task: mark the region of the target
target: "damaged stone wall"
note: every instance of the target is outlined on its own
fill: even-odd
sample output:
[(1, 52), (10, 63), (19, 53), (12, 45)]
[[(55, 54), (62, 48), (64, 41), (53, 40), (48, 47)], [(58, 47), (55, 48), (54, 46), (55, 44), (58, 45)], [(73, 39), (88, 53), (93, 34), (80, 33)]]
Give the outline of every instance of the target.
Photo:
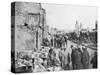
[[(32, 17), (35, 19), (36, 19), (36, 16), (30, 16), (27, 14), (31, 13), (35, 14), (39, 14), (41, 9), (41, 4), (37, 3), (25, 2), (15, 2), (15, 17), (16, 15), (15, 20), (15, 25), (24, 25), (24, 23), (29, 21)], [(38, 21), (34, 20), (33, 19), (34, 23)]]
[[(41, 4), (37, 3), (23, 2), (15, 2), (15, 49), (16, 51), (25, 50), (34, 50), (32, 49), (36, 48), (36, 44), (40, 47), (42, 40), (42, 30), (38, 27), (40, 24), (40, 18)], [(37, 34), (38, 37), (36, 37), (36, 32), (38, 32), (38, 36)], [(37, 39), (38, 41), (38, 42), (36, 41)], [(24, 24), (26, 23), (27, 25)]]
[(35, 34), (36, 36), (35, 32), (33, 32), (25, 27), (23, 26), (16, 26), (16, 32), (15, 30), (16, 33), (15, 38), (16, 38), (15, 42), (17, 42), (15, 44), (16, 50), (33, 50), (35, 46), (36, 42), (35, 41), (36, 39)]

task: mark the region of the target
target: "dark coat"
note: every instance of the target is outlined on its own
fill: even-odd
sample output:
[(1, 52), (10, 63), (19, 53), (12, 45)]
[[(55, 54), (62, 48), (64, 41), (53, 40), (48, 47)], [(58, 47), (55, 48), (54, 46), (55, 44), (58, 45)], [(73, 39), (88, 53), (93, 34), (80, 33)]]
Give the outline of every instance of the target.
[(82, 61), (83, 67), (84, 69), (88, 69), (89, 67), (89, 54), (87, 50), (83, 50), (82, 57)]
[(71, 53), (72, 61), (73, 69), (82, 69), (83, 68), (81, 60), (82, 56), (82, 53), (77, 49), (73, 50), (72, 51), (72, 55)]
[(93, 68), (97, 68), (97, 54), (95, 54), (91, 61), (91, 63), (93, 66)]

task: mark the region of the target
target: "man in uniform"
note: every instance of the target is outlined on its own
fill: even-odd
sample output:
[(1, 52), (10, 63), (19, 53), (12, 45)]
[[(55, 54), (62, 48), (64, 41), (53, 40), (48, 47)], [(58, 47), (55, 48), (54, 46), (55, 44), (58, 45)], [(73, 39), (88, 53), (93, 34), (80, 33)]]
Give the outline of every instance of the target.
[(74, 48), (73, 50), (73, 46), (71, 46), (72, 50), (72, 55), (71, 53), (72, 61), (73, 69), (82, 69), (83, 68), (82, 64), (82, 60), (81, 62), (82, 58), (82, 54), (79, 49), (80, 48)]
[(89, 54), (87, 50), (87, 48), (82, 48), (83, 52), (82, 55), (82, 59), (83, 69), (88, 69), (89, 67)]

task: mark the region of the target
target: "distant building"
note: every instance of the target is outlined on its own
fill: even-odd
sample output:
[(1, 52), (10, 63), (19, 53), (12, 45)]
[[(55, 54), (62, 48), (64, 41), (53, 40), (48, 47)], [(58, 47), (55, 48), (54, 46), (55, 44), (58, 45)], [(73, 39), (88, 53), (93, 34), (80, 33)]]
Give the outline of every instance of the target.
[(81, 29), (81, 32), (84, 33), (88, 32), (88, 30), (86, 29)]
[(79, 23), (80, 22), (76, 21), (75, 28), (75, 32), (78, 38), (80, 35), (80, 30)]

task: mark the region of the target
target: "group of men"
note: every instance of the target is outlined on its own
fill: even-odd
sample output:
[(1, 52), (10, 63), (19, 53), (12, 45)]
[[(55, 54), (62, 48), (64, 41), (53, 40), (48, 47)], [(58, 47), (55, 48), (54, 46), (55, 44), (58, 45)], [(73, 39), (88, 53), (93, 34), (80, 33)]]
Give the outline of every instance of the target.
[(52, 38), (50, 42), (51, 42), (51, 46), (58, 48), (59, 48), (63, 47), (67, 45), (67, 37), (66, 36), (62, 36), (62, 37), (56, 35), (54, 38)]
[(71, 45), (72, 52), (71, 53), (67, 51), (67, 49), (66, 48), (62, 48), (59, 52), (58, 57), (60, 62), (60, 66), (62, 70), (66, 70), (75, 69), (88, 69), (89, 67), (89, 54), (87, 50), (87, 48), (82, 48), (82, 49), (78, 47), (73, 47), (73, 45)]
[(71, 57), (72, 65), (73, 69), (88, 69), (89, 67), (89, 57), (90, 59), (89, 54), (88, 52), (87, 49), (88, 48), (82, 47), (82, 49), (78, 47), (76, 48), (71, 45), (72, 53), (71, 52)]
[[(45, 57), (45, 53), (43, 57), (38, 57), (42, 59), (41, 66), (45, 68), (45, 70), (48, 70), (49, 72), (48, 68), (53, 67), (53, 68), (56, 67), (60, 69), (58, 70), (69, 70), (84, 69), (89, 69), (90, 65), (90, 62), (93, 66), (93, 68), (96, 68), (97, 67), (97, 63), (95, 62), (97, 62), (96, 58), (97, 60), (96, 54), (95, 52), (94, 56), (92, 60), (90, 60), (90, 57), (86, 47), (84, 47), (80, 48), (79, 46), (75, 47), (72, 45), (70, 46), (71, 52), (68, 51), (67, 48), (58, 48), (60, 49), (56, 52), (55, 48), (50, 48), (48, 52), (46, 53), (48, 53)], [(33, 61), (32, 63), (34, 63), (34, 58)], [(32, 67), (35, 68), (35, 66)]]
[[(90, 57), (86, 47), (84, 47), (80, 48), (79, 46), (75, 47), (72, 45), (71, 44), (71, 48), (72, 52), (71, 53), (66, 50), (68, 49), (64, 48), (61, 48), (58, 53), (59, 54), (55, 53), (56, 52), (52, 49), (50, 49), (48, 55), (48, 65), (53, 66), (60, 66), (62, 70), (67, 70), (74, 69), (72, 70), (77, 69), (89, 69), (90, 68), (90, 64), (92, 64), (92, 67), (95, 68), (96, 68), (97, 64), (96, 62), (97, 62), (96, 52), (95, 51), (94, 56), (90, 61)], [(58, 59), (57, 57), (58, 55)]]

